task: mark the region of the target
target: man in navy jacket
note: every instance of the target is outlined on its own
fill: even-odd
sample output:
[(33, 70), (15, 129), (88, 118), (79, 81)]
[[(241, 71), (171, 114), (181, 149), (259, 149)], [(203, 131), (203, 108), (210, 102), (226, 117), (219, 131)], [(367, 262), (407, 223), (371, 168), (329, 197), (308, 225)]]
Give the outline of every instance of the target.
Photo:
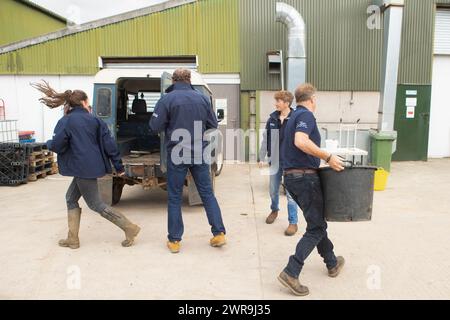
[[(267, 224), (273, 224), (278, 216), (279, 210), (279, 200), (280, 188), (282, 181), (283, 171), (281, 165), (282, 161), (279, 150), (285, 136), (284, 132), (292, 111), (291, 107), (294, 97), (289, 91), (279, 91), (274, 95), (276, 111), (271, 114), (267, 122), (259, 155), (260, 159), (260, 167), (267, 156), (271, 167), (270, 184), (271, 212), (266, 221)], [(285, 236), (294, 236), (298, 230), (298, 212), (296, 203), (288, 192), (286, 192), (288, 203), (288, 215), (289, 225), (285, 232)]]
[(167, 163), (168, 205), (168, 248), (173, 253), (178, 253), (184, 230), (181, 208), (183, 187), (188, 170), (190, 170), (204, 205), (213, 236), (209, 244), (214, 247), (220, 247), (226, 244), (225, 236), (226, 232), (222, 219), (221, 211), (212, 188), (210, 173), (209, 157), (204, 156), (204, 151), (207, 145), (204, 136), (205, 132), (212, 129), (217, 129), (218, 123), (210, 99), (193, 88), (191, 84), (191, 72), (186, 69), (177, 69), (172, 76), (173, 85), (165, 92), (167, 93), (157, 104), (150, 122), (150, 127), (153, 132), (164, 132), (167, 152)]
[(327, 230), (328, 226), (324, 216), (324, 199), (318, 170), (323, 159), (334, 170), (339, 172), (344, 170), (342, 159), (321, 149), (321, 137), (314, 113), (316, 109), (316, 88), (310, 84), (302, 84), (296, 88), (295, 93), (297, 108), (292, 114), (285, 131), (285, 138), (281, 147), (282, 163), (286, 188), (301, 208), (307, 225), (306, 232), (297, 244), (295, 252), (290, 258), (287, 265), (278, 278), (283, 285), (290, 289), (292, 293), (298, 296), (304, 296), (309, 294), (309, 289), (300, 283), (299, 278), (305, 262), (316, 247), (328, 270), (328, 276), (335, 278), (340, 274), (345, 262), (344, 257), (336, 257), (333, 244), (328, 235)]

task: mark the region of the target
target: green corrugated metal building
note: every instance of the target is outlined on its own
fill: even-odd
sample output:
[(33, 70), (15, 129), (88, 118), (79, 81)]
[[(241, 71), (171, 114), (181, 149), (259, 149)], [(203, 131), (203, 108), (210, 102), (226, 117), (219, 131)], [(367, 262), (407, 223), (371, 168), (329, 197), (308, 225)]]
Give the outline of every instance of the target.
[[(267, 52), (271, 50), (287, 50), (287, 32), (285, 26), (275, 21), (275, 0), (171, 0), (163, 4), (86, 24), (78, 28), (66, 29), (27, 41), (0, 47), (0, 75), (95, 75), (98, 71), (98, 56), (156, 56), (197, 55), (199, 62), (199, 71), (204, 74), (238, 74), (240, 78), (241, 103), (238, 122), (242, 128), (249, 128), (252, 116), (248, 100), (253, 94), (260, 103), (257, 107), (256, 118), (264, 117), (262, 110), (268, 92), (280, 89), (280, 75), (268, 75)], [(373, 0), (279, 0), (297, 8), (306, 22), (307, 80), (313, 83), (323, 92), (357, 92), (376, 93), (380, 91), (383, 30), (379, 29), (372, 30), (367, 27), (368, 9)], [(398, 85), (432, 86), (434, 28), (436, 7), (450, 5), (450, 0), (405, 0)], [(17, 6), (23, 6), (22, 1), (0, 0), (1, 5), (8, 3), (7, 10), (17, 10)], [(50, 30), (62, 21), (53, 21), (46, 24)], [(8, 38), (2, 34), (0, 44)], [(8, 37), (16, 39), (13, 31)], [(378, 96), (372, 96), (372, 101)]]
[(65, 33), (58, 34), (56, 39), (29, 46), (0, 55), (0, 74), (94, 74), (98, 72), (98, 56), (155, 56), (178, 55), (199, 55), (200, 71), (204, 73), (210, 73), (229, 72), (236, 73), (240, 71), (239, 41), (238, 0), (207, 0), (205, 1), (173, 1), (174, 7), (166, 10), (158, 11), (152, 11), (148, 14), (140, 14), (135, 18), (118, 17), (117, 22), (110, 23), (107, 18), (96, 27), (90, 28), (89, 23), (85, 31), (69, 30)]
[[(267, 77), (266, 52), (271, 49), (286, 49), (286, 31), (283, 25), (275, 23), (275, 0), (199, 0), (169, 9), (72, 34), (0, 55), (0, 74), (96, 74), (98, 56), (125, 55), (184, 55), (197, 54), (200, 59), (200, 71), (206, 73), (228, 72), (241, 74), (242, 90), (258, 90), (279, 89), (279, 79)], [(315, 83), (320, 90), (344, 90), (379, 91), (379, 77), (382, 36), (382, 30), (370, 30), (366, 27), (367, 9), (372, 0), (283, 0), (298, 9), (305, 19), (307, 25), (308, 81)], [(434, 14), (436, 3), (450, 4), (450, 0), (406, 0), (399, 83), (430, 84), (432, 55)], [(15, 33), (19, 26), (8, 27), (9, 23), (6, 19), (9, 9), (15, 12), (22, 7), (33, 10), (23, 5), (23, 1), (0, 0), (3, 8), (0, 12), (2, 30), (0, 41), (4, 45), (7, 39), (18, 40), (34, 36), (26, 31)], [(47, 23), (40, 23), (40, 13), (32, 15), (37, 24), (44, 24), (42, 31), (49, 31), (64, 27), (64, 22), (46, 15)], [(78, 48), (79, 43), (83, 43), (84, 51)]]
[(65, 28), (67, 24), (67, 20), (60, 16), (27, 0), (0, 0), (0, 46), (41, 35), (57, 30)]

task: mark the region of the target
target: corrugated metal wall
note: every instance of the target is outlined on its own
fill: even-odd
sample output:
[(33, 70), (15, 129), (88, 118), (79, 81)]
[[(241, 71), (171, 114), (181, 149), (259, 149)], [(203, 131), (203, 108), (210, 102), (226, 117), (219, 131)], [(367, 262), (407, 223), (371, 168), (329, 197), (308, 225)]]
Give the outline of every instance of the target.
[[(307, 25), (307, 80), (315, 84), (320, 90), (329, 91), (378, 91), (380, 86), (381, 55), (383, 35), (382, 30), (369, 30), (366, 23), (368, 18), (367, 9), (373, 1), (369, 0), (279, 0), (295, 7), (303, 16)], [(265, 53), (276, 48), (286, 50), (286, 31), (283, 25), (275, 22), (275, 4), (278, 0), (243, 0), (240, 2), (241, 32), (242, 90), (276, 90), (280, 88), (279, 76), (268, 76)], [(450, 0), (405, 0), (399, 83), (420, 84), (431, 84), (435, 4), (449, 4)]]
[(98, 56), (148, 56), (171, 55), (199, 55), (200, 71), (204, 73), (238, 73), (240, 69), (239, 41), (238, 0), (203, 0), (194, 3), (111, 25), (91, 30), (38, 45), (25, 48), (9, 53), (0, 56), (0, 73), (15, 74), (95, 74), (98, 70)]
[[(337, 1), (323, 0), (282, 0), (296, 8), (303, 15), (307, 28), (307, 80), (312, 82), (321, 90), (377, 90), (379, 86), (379, 80), (381, 56), (382, 30), (368, 30), (367, 25), (367, 10), (372, 0), (341, 0)], [(245, 0), (240, 2), (241, 6), (241, 31), (242, 89), (254, 90), (280, 89), (279, 76), (267, 76), (266, 51), (274, 49), (281, 49), (286, 50), (287, 32), (284, 25), (275, 22), (275, 6), (276, 0)]]
[(402, 40), (401, 60), (399, 74), (399, 84), (431, 84), (432, 80), (433, 48), (434, 38), (434, 27), (435, 11), (436, 5), (446, 5), (450, 4), (450, 0), (406, 0), (405, 5)]
[[(281, 24), (275, 22), (275, 0), (200, 0), (199, 2), (92, 30), (6, 54), (0, 56), (0, 73), (7, 74), (95, 74), (97, 70), (97, 56), (129, 56), (195, 54), (199, 55), (201, 73), (241, 73), (242, 90), (275, 90), (280, 88), (279, 77), (267, 75), (266, 51), (277, 49), (286, 50), (286, 28)], [(303, 15), (307, 24), (307, 50), (308, 54), (307, 79), (317, 85), (320, 90), (339, 91), (379, 91), (382, 41), (382, 30), (368, 30), (367, 25), (367, 9), (373, 0), (280, 0), (296, 7)], [(450, 4), (450, 0), (406, 0), (399, 78), (399, 83), (420, 84), (431, 84), (435, 4)]]
[(400, 58), (401, 60), (399, 72), (399, 83), (404, 84), (431, 84), (432, 65), (433, 27), (434, 5), (433, 0), (406, 0), (405, 4), (404, 15), (401, 53)]
[(19, 2), (11, 0), (0, 0), (0, 46), (13, 42), (37, 36), (67, 27), (65, 23)]

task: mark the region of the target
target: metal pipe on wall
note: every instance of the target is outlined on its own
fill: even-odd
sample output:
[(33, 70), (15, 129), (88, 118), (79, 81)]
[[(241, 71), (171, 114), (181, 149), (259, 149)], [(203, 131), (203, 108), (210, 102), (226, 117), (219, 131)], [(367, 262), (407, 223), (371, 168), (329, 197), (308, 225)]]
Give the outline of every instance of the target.
[(396, 104), (398, 81), (398, 75), (400, 60), (401, 39), (403, 16), (404, 0), (377, 0), (376, 4), (380, 6), (384, 12), (384, 29), (383, 52), (382, 64), (381, 85), (381, 94), (379, 116), (379, 122), (378, 129), (381, 131), (394, 131), (394, 127)]
[(249, 125), (249, 159), (250, 163), (256, 163), (257, 161), (258, 154), (257, 149), (258, 151), (257, 144), (257, 111), (256, 92), (252, 91), (250, 93), (249, 112), (250, 110)]
[(294, 92), (296, 87), (300, 84), (306, 82), (306, 49), (305, 40), (306, 38), (305, 23), (299, 12), (293, 7), (285, 3), (277, 2), (276, 5), (276, 21), (285, 24), (288, 30), (288, 48), (286, 56), (287, 56), (287, 89), (292, 92)]

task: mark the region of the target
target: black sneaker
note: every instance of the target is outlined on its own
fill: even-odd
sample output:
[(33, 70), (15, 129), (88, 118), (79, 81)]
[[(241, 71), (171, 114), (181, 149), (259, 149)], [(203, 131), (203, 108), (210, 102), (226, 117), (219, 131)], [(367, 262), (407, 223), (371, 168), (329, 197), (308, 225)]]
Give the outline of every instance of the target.
[(284, 271), (278, 276), (278, 280), (294, 294), (294, 295), (299, 296), (305, 296), (309, 295), (309, 290), (307, 287), (300, 284), (299, 280), (294, 278), (290, 276), (285, 272)]

